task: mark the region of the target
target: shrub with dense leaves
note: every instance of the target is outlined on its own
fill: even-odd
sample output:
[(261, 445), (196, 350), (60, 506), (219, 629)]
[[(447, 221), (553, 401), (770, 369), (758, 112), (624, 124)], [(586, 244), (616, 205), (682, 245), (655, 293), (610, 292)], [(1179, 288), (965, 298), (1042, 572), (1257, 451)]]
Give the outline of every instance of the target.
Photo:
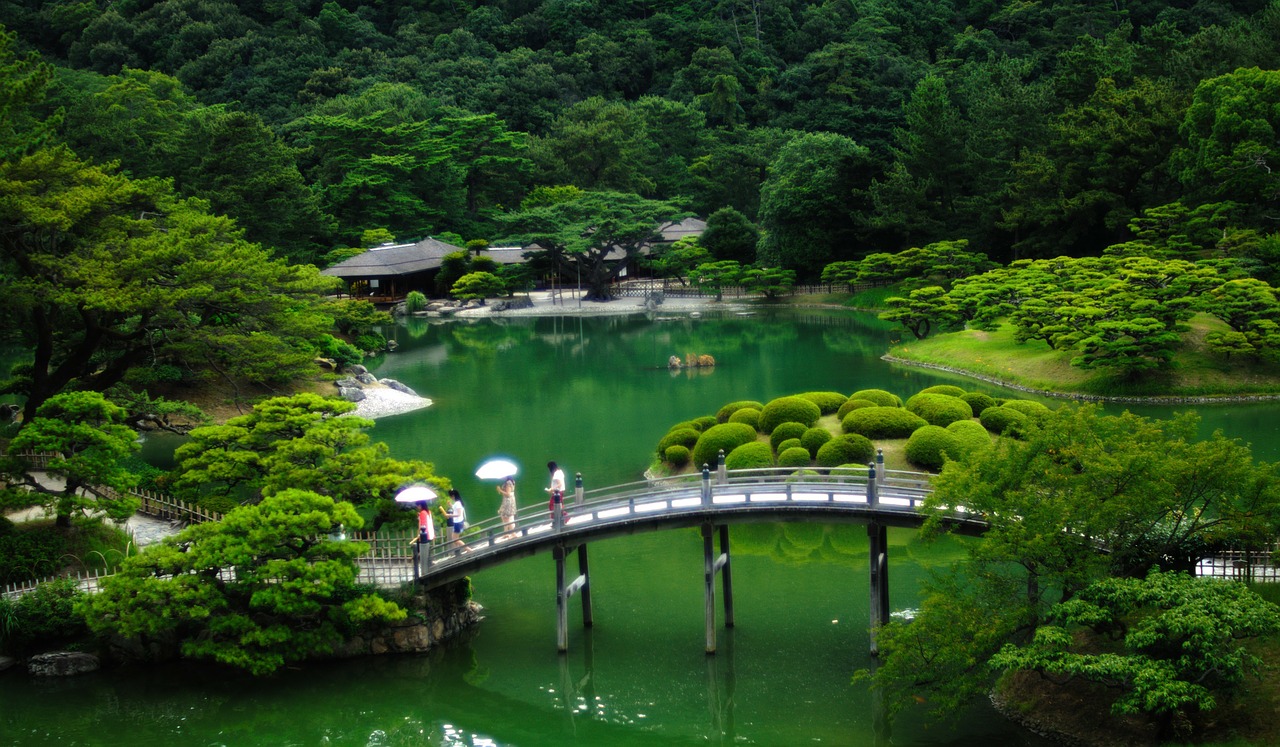
[(777, 464), (781, 467), (806, 467), (810, 465), (812, 457), (808, 450), (802, 447), (791, 447), (781, 452), (778, 457)]
[(804, 423), (792, 422), (779, 424), (771, 432), (770, 439), (771, 447), (776, 451), (780, 451), (782, 442), (791, 438), (800, 439), (808, 428)]
[(835, 392), (809, 392), (796, 395), (812, 402), (818, 406), (822, 415), (829, 415), (837, 412), (842, 405), (848, 400), (848, 396)]
[(905, 449), (906, 458), (911, 464), (924, 469), (936, 471), (941, 469), (947, 459), (956, 460), (963, 458), (965, 451), (960, 439), (945, 428), (935, 425), (927, 425), (916, 430), (908, 439)]
[(667, 448), (664, 452), (664, 458), (666, 462), (677, 468), (682, 467), (689, 463), (691, 453), (688, 447), (680, 444), (676, 444)]
[(700, 432), (704, 431), (709, 428), (717, 424), (717, 420), (715, 416), (709, 415), (705, 415), (694, 419), (692, 422), (693, 427)]
[(668, 448), (674, 445), (681, 445), (691, 449), (697, 442), (701, 434), (695, 429), (688, 427), (683, 427), (670, 430), (659, 442), (657, 448), (657, 453), (661, 454), (665, 454)]
[(12, 531), (0, 536), (0, 584), (11, 583), (51, 575), (58, 571), (60, 560), (67, 551), (67, 543), (63, 534), (49, 526), (31, 529)]
[(971, 420), (953, 422), (945, 428), (961, 442), (966, 458), (992, 447), (992, 441), (990, 433), (978, 422)]
[(762, 432), (771, 433), (778, 425), (788, 422), (797, 422), (809, 427), (821, 417), (821, 411), (817, 405), (806, 399), (796, 396), (783, 396), (775, 399), (766, 404), (761, 412), (759, 428)]
[(800, 438), (788, 438), (778, 444), (777, 448), (774, 450), (779, 454), (788, 449), (798, 447), (803, 448), (802, 443)]
[(971, 419), (973, 415), (971, 407), (958, 397), (937, 393), (920, 393), (907, 400), (905, 408), (925, 419), (929, 424), (944, 427), (954, 422)]
[(1039, 402), (1027, 400), (1007, 400), (1000, 406), (1015, 410), (1020, 412), (1028, 418), (1030, 422), (1039, 422), (1049, 415), (1051, 411), (1049, 407)]
[(901, 407), (892, 407), (879, 406), (854, 410), (842, 420), (842, 428), (845, 433), (858, 433), (870, 439), (892, 438), (906, 438), (917, 429), (928, 424), (923, 418)]
[(833, 434), (825, 428), (821, 427), (813, 427), (805, 431), (801, 438), (802, 446), (809, 451), (811, 457), (815, 457), (818, 450), (821, 446), (833, 438)]
[(715, 418), (718, 423), (727, 423), (731, 415), (738, 410), (746, 408), (753, 408), (759, 410), (763, 410), (764, 404), (757, 401), (746, 400), (729, 403), (723, 406), (716, 413)]
[(816, 464), (821, 467), (835, 467), (847, 464), (857, 464), (864, 465), (868, 463), (874, 458), (875, 450), (874, 446), (870, 440), (864, 436), (857, 434), (845, 434), (834, 438), (821, 446), (818, 450), (816, 457)]
[(855, 392), (849, 396), (850, 399), (859, 399), (868, 400), (874, 403), (878, 406), (887, 407), (900, 407), (903, 401), (896, 395), (881, 389), (865, 389)]
[(990, 432), (1000, 435), (1008, 435), (1016, 438), (1021, 435), (1028, 422), (1027, 416), (1018, 410), (1003, 406), (997, 406), (983, 411), (979, 419), (980, 423)]
[(730, 470), (762, 468), (773, 466), (773, 459), (770, 447), (766, 443), (752, 441), (753, 442), (740, 445), (727, 455), (725, 462), (726, 468)]
[(714, 468), (717, 464), (718, 454), (721, 449), (727, 454), (740, 445), (755, 441), (757, 434), (755, 428), (739, 423), (721, 423), (708, 429), (700, 435), (692, 451), (693, 465), (699, 469), (704, 463)]
[(850, 398), (841, 406), (837, 412), (837, 418), (842, 421), (846, 415), (853, 410), (866, 407), (878, 406), (875, 402), (865, 399), (858, 399)]
[(973, 392), (968, 392), (959, 397), (968, 404), (969, 404), (972, 410), (974, 417), (980, 416), (981, 412), (988, 408), (997, 406), (996, 400), (992, 397), (985, 394)]
[(83, 616), (74, 610), (75, 602), (85, 595), (74, 579), (61, 579), (40, 584), (36, 589), (19, 597), (8, 605), (6, 619), (0, 627), (0, 639), (13, 651), (24, 653), (30, 650), (54, 648), (76, 640), (88, 637), (89, 632)]
[(733, 423), (740, 423), (748, 425), (754, 429), (758, 429), (761, 414), (760, 410), (753, 408), (742, 408), (733, 413), (730, 417), (728, 422)]
[(960, 387), (952, 385), (934, 385), (921, 390), (918, 394), (940, 394), (955, 397), (962, 397), (966, 392)]

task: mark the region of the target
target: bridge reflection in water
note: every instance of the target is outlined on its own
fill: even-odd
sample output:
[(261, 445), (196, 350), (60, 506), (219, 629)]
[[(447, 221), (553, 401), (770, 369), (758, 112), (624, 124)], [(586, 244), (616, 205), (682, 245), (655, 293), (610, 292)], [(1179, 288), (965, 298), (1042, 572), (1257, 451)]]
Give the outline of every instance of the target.
[[(875, 629), (889, 620), (887, 527), (894, 526), (918, 528), (925, 520), (919, 506), (930, 490), (928, 473), (884, 470), (882, 454), (868, 467), (815, 470), (763, 469), (725, 471), (724, 466), (698, 474), (583, 491), (581, 474), (576, 477), (574, 493), (561, 511), (550, 512), (543, 506), (527, 506), (518, 513), (514, 527), (504, 527), (496, 517), (470, 527), (458, 543), (436, 543), (427, 549), (412, 544), (413, 556), (409, 569), (419, 584), (435, 589), (483, 569), (547, 551), (555, 561), (557, 617), (557, 649), (568, 650), (568, 599), (579, 596), (584, 628), (592, 627), (588, 544), (618, 536), (682, 527), (700, 527), (703, 539), (706, 616), (706, 653), (716, 653), (715, 576), (720, 575), (725, 627), (734, 626), (729, 526), (736, 523), (790, 521), (866, 523), (870, 540), (870, 599), (871, 653), (876, 654)], [(985, 529), (984, 521), (958, 514), (950, 518), (961, 532), (979, 534)], [(575, 554), (578, 572), (570, 578), (566, 564)]]

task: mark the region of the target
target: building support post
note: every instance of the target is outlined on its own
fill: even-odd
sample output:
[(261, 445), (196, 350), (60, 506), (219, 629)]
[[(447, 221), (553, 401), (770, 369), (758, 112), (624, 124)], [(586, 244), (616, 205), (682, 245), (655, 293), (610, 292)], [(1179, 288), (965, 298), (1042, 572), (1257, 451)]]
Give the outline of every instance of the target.
[(889, 621), (890, 604), (888, 582), (888, 559), (887, 527), (877, 522), (868, 523), (870, 579), (869, 609), (870, 625), (870, 653), (874, 656), (878, 656), (877, 629)]
[[(715, 628), (715, 578), (717, 573), (722, 573), (726, 627), (732, 627), (734, 623), (729, 548), (729, 534), (727, 525), (718, 527), (710, 523), (704, 523), (701, 527), (704, 550), (705, 637), (706, 654), (714, 654), (717, 648)], [(718, 530), (720, 541), (720, 553), (717, 557), (714, 553), (714, 541)]]
[(720, 540), (720, 549), (722, 562), (721, 569), (722, 589), (724, 600), (725, 627), (730, 628), (734, 626), (734, 619), (729, 534), (729, 527), (722, 524), (719, 528)]
[[(562, 544), (553, 547), (552, 552), (556, 567), (556, 609), (557, 651), (564, 654), (568, 649), (568, 599), (579, 592), (583, 593), (583, 612), (584, 626), (588, 627), (593, 624), (588, 591), (588, 564), (585, 544), (575, 547), (567, 547)], [(565, 559), (576, 549), (579, 553), (579, 576), (566, 583)]]

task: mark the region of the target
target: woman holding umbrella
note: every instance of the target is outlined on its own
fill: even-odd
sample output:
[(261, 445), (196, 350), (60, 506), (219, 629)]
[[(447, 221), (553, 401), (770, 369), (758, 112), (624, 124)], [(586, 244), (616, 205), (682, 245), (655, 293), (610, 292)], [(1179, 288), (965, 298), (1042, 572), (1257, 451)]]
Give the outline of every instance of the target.
[(499, 517), (503, 525), (504, 531), (510, 533), (515, 529), (515, 517), (517, 509), (514, 479), (508, 475), (496, 488), (502, 498), (498, 511)]

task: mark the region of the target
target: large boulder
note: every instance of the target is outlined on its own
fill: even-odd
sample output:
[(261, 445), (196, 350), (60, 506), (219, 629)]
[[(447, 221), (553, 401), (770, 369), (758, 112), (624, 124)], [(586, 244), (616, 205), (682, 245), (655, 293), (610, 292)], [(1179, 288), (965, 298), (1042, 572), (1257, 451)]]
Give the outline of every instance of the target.
[(339, 397), (350, 402), (359, 402), (366, 399), (366, 395), (363, 389), (358, 387), (350, 387), (338, 386), (338, 393)]
[(406, 385), (394, 379), (387, 378), (380, 381), (380, 383), (389, 388), (415, 396), (418, 396), (416, 392)]
[(27, 665), (29, 673), (36, 676), (65, 676), (96, 671), (100, 668), (99, 658), (89, 653), (60, 651), (38, 654), (28, 659)]

